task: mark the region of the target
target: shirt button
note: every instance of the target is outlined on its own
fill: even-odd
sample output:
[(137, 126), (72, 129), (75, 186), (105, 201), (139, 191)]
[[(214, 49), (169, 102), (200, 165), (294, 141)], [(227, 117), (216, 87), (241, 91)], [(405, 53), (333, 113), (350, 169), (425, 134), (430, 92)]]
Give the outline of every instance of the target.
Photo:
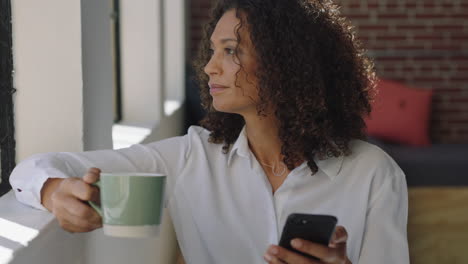
[(17, 189), (18, 192), (22, 192), (22, 190), (18, 188)]

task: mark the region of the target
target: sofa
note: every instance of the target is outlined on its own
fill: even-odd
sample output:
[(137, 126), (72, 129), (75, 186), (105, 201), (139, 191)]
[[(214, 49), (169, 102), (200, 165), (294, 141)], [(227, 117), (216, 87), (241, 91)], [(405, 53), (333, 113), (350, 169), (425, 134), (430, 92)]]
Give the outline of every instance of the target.
[(468, 144), (431, 144), (430, 146), (418, 147), (401, 144), (390, 143), (380, 139), (369, 136), (367, 141), (380, 147), (392, 157), (402, 169), (406, 176), (408, 187), (425, 186), (468, 186)]

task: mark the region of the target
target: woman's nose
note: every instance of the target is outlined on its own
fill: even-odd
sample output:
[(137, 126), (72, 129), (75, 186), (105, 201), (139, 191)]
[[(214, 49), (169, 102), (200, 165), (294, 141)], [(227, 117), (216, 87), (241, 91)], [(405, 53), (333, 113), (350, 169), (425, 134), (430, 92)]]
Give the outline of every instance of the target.
[(220, 65), (220, 57), (215, 54), (212, 55), (212, 56), (206, 65), (205, 64), (204, 70), (207, 75), (220, 74), (222, 73), (222, 69)]

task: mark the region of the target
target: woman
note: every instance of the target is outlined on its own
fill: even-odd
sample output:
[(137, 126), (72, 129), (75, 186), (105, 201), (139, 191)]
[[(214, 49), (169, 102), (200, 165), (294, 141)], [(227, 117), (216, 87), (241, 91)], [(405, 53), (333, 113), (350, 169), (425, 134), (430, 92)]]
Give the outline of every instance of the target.
[[(364, 116), (370, 112), (370, 100), (375, 81), (371, 62), (364, 57), (352, 30), (338, 13), (337, 7), (328, 0), (260, 0), (219, 1), (213, 10), (196, 64), (199, 74), (202, 102), (207, 114), (200, 127), (192, 126), (185, 136), (119, 150), (108, 150), (77, 153), (53, 153), (37, 155), (19, 164), (11, 176), (11, 182), (20, 201), (53, 212), (63, 228), (71, 232), (86, 232), (101, 227), (101, 220), (95, 211), (81, 201), (98, 200), (98, 189), (89, 185), (98, 179), (100, 171), (162, 172), (168, 175), (168, 203), (180, 247), (187, 263), (367, 263), (409, 263), (406, 234), (407, 208), (407, 192), (404, 174), (392, 159), (378, 148), (363, 141)], [(301, 240), (292, 246), (305, 253), (317, 257), (321, 261), (313, 261), (276, 245), (288, 214), (294, 213), (329, 214), (337, 216), (340, 225), (328, 247)]]

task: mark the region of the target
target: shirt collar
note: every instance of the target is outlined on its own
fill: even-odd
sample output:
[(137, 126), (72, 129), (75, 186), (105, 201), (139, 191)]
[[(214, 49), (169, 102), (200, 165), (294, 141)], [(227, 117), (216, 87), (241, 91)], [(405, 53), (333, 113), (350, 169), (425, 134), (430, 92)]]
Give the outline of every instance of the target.
[(229, 167), (231, 163), (234, 155), (237, 151), (237, 154), (241, 156), (246, 158), (249, 157), (249, 149), (248, 142), (246, 134), (246, 129), (245, 124), (244, 126), (239, 134), (238, 138), (232, 147), (228, 155), (228, 165)]
[[(315, 161), (319, 169), (323, 171), (331, 180), (337, 175), (338, 175), (341, 169), (343, 161), (343, 156), (335, 157), (328, 157), (324, 159), (318, 159), (316, 154)], [(241, 156), (245, 158), (249, 158), (249, 151), (248, 140), (246, 134), (246, 129), (245, 124), (244, 126), (239, 134), (238, 138), (231, 148), (228, 154), (228, 166), (230, 166), (234, 155), (236, 153)], [(305, 161), (305, 165), (307, 164)]]
[(344, 158), (341, 154), (340, 156), (336, 157), (328, 157), (325, 159), (321, 160), (316, 157), (315, 161), (319, 169), (320, 170), (321, 170), (331, 179), (338, 175), (342, 167), (342, 165)]

